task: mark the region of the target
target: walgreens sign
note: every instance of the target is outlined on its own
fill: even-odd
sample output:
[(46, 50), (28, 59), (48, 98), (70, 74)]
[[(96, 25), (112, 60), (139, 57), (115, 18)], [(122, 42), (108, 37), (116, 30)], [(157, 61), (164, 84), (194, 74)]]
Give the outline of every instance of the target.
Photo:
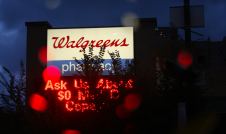
[[(83, 53), (80, 51), (84, 48), (88, 48), (90, 44), (92, 48), (93, 46), (93, 51), (94, 55), (99, 55), (100, 47), (103, 46), (107, 49), (105, 49), (106, 52), (103, 57), (105, 60), (103, 64), (103, 70), (106, 75), (110, 70), (111, 72), (112, 66), (111, 59), (108, 53), (109, 52), (119, 51), (123, 64), (126, 60), (130, 60), (134, 59), (134, 55), (133, 32), (133, 27), (110, 27), (108, 28), (87, 28), (65, 29), (48, 29), (47, 46), (47, 56), (48, 66), (52, 65), (56, 66), (60, 69), (63, 76), (69, 76), (73, 75), (77, 73), (77, 71), (82, 71), (81, 66), (75, 62), (73, 57), (76, 57), (76, 59), (81, 60), (84, 58)], [(88, 49), (85, 50), (88, 52)]]

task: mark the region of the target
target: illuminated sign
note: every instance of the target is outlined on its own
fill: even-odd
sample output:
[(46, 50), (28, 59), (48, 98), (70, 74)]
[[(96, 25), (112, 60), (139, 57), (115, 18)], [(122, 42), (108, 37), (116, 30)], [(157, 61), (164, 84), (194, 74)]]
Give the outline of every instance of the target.
[(65, 111), (70, 112), (76, 112), (95, 111), (99, 111), (101, 110), (108, 105), (106, 102), (115, 100), (119, 99), (120, 95), (122, 91), (120, 90), (128, 89), (132, 89), (134, 85), (134, 81), (132, 79), (122, 80), (118, 81), (118, 82), (108, 79), (104, 78), (100, 78), (97, 83), (93, 88), (90, 87), (88, 82), (80, 78), (75, 79), (65, 80), (60, 80), (57, 82), (50, 80), (47, 81), (44, 88), (44, 91), (49, 92), (54, 92), (56, 96), (55, 96), (57, 101), (63, 104)]
[[(127, 61), (134, 60), (133, 27), (110, 27), (108, 28), (87, 28), (65, 29), (48, 29), (47, 38), (47, 67), (43, 73), (43, 79), (45, 82), (43, 89), (46, 93), (50, 93), (56, 99), (56, 103), (63, 106), (65, 111), (70, 112), (100, 111), (104, 109), (120, 98), (122, 91), (128, 89), (132, 89), (134, 85), (133, 79), (129, 78), (119, 78), (118, 77), (116, 81), (111, 75), (114, 70), (113, 69), (111, 53), (117, 52), (120, 54), (120, 58), (122, 65), (126, 65)], [(85, 65), (83, 61), (85, 57), (83, 52), (90, 50), (91, 47), (93, 55), (97, 57), (100, 53), (100, 49), (104, 48), (105, 52), (102, 56), (103, 62), (99, 63), (101, 67), (103, 73), (99, 75), (98, 79), (94, 80), (87, 80), (86, 76), (81, 77), (79, 74), (85, 70), (82, 70)], [(76, 57), (76, 62), (74, 57)]]
[[(90, 44), (93, 49), (94, 55), (98, 55), (101, 46), (104, 46), (106, 52), (110, 52), (119, 51), (120, 55), (123, 64), (126, 60), (130, 60), (134, 59), (134, 55), (133, 46), (134, 48), (133, 39), (133, 27), (112, 27), (108, 28), (87, 28), (65, 29), (48, 29), (47, 46), (47, 65), (49, 66), (53, 65), (59, 68), (61, 71), (62, 76), (71, 76), (75, 74), (79, 71), (81, 71), (81, 65), (76, 63), (73, 58), (74, 57), (79, 60), (83, 60), (84, 56), (82, 52), (81, 54), (81, 50), (88, 47)], [(107, 75), (107, 71), (108, 72), (112, 70), (111, 56), (107, 53), (105, 53), (103, 57), (104, 61), (102, 67), (105, 75)]]

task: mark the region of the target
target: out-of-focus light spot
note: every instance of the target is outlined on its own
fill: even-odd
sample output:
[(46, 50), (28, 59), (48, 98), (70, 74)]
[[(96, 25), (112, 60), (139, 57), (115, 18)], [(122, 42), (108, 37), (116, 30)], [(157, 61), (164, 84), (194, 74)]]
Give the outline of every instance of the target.
[(55, 66), (49, 66), (44, 70), (42, 75), (45, 82), (48, 82), (46, 81), (51, 80), (52, 82), (56, 82), (60, 80), (61, 74), (59, 68)]
[(47, 108), (47, 104), (48, 106), (47, 101), (43, 96), (42, 96), (36, 93), (35, 93), (31, 95), (29, 100), (29, 104), (32, 109), (39, 112), (44, 112)]
[(124, 119), (130, 116), (130, 112), (126, 110), (124, 106), (122, 105), (118, 105), (115, 110), (117, 117), (121, 119)]
[(121, 19), (121, 22), (123, 26), (133, 26), (136, 31), (137, 28), (138, 30), (139, 24), (138, 16), (135, 14), (130, 12), (125, 14), (124, 14)]
[(45, 3), (45, 4), (47, 8), (52, 10), (58, 8), (60, 6), (61, 2), (61, 0), (46, 0)]
[(61, 133), (64, 134), (81, 134), (80, 131), (71, 129), (66, 129), (68, 130), (65, 130)]
[(47, 62), (47, 48), (45, 47), (41, 47), (41, 49), (39, 51), (38, 56), (41, 63), (46, 64)]
[(139, 94), (131, 93), (133, 94), (129, 94), (125, 97), (124, 102), (123, 104), (126, 110), (130, 111), (134, 111), (135, 110), (140, 106), (141, 102), (141, 96)]
[(180, 51), (178, 54), (177, 61), (180, 66), (184, 69), (185, 69), (189, 68), (192, 64), (193, 63), (193, 59), (191, 53), (187, 51)]

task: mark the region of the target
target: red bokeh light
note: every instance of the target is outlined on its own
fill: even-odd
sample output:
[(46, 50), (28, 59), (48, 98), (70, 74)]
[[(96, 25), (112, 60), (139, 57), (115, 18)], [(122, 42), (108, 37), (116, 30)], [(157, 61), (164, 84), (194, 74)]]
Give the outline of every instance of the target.
[(44, 70), (42, 75), (45, 82), (48, 82), (46, 81), (51, 80), (53, 82), (58, 82), (60, 80), (61, 74), (59, 68), (58, 68), (55, 66), (49, 66)]
[(189, 68), (192, 64), (193, 60), (191, 53), (187, 51), (180, 51), (178, 54), (177, 61), (180, 66), (184, 69), (185, 69)]
[(81, 134), (80, 131), (71, 129), (66, 129), (68, 130), (65, 130), (61, 133), (64, 134)]
[(141, 102), (141, 96), (139, 94), (131, 93), (133, 94), (129, 94), (125, 97), (123, 105), (124, 106), (126, 110), (130, 111), (134, 111), (135, 110), (140, 106)]
[(47, 108), (47, 100), (42, 96), (36, 93), (35, 93), (31, 95), (29, 101), (30, 107), (34, 110), (40, 112), (44, 112)]
[(41, 63), (46, 64), (47, 62), (47, 48), (45, 47), (41, 47), (38, 54), (39, 59)]

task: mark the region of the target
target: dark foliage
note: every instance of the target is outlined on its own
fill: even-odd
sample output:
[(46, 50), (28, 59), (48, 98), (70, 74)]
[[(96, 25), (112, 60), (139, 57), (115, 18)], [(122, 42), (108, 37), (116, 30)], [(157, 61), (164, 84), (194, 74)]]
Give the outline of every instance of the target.
[(1, 110), (6, 112), (15, 111), (19, 113), (24, 111), (25, 105), (25, 94), (26, 84), (25, 71), (23, 62), (21, 62), (20, 65), (20, 70), (19, 74), (15, 74), (5, 67), (2, 67), (2, 72), (0, 72), (0, 99), (1, 105), (0, 103)]

